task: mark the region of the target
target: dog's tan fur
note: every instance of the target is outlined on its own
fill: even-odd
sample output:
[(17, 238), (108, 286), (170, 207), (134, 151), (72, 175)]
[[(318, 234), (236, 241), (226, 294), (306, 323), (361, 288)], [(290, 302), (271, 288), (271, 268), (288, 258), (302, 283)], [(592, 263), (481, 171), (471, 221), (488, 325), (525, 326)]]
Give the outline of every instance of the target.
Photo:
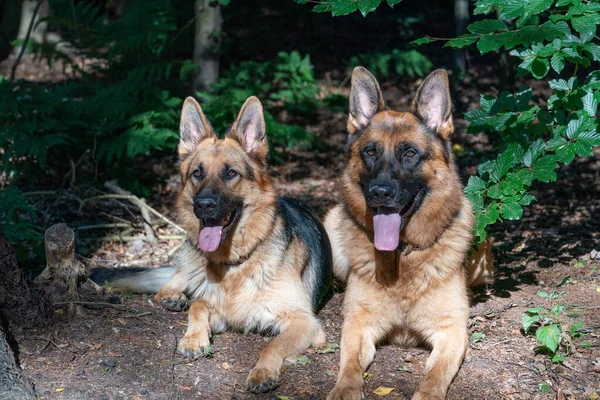
[[(386, 111), (379, 87), (374, 77), (365, 69), (356, 68), (353, 75), (353, 95), (357, 96), (355, 86), (366, 83), (376, 87), (379, 99), (372, 99), (377, 109), (369, 121), (360, 121), (360, 115), (350, 114), (348, 128), (351, 138), (349, 161), (341, 179), (343, 202), (328, 213), (324, 223), (332, 244), (335, 277), (347, 283), (343, 308), (344, 320), (341, 344), (341, 364), (336, 384), (328, 400), (360, 399), (362, 395), (363, 373), (374, 359), (377, 344), (385, 341), (407, 346), (427, 345), (432, 348), (423, 383), (412, 399), (443, 399), (462, 362), (467, 348), (467, 321), (469, 309), (464, 261), (472, 242), (473, 215), (470, 203), (463, 194), (452, 154), (443, 148), (453, 129), (451, 114), (447, 109), (432, 130), (438, 138), (427, 132), (429, 118), (419, 95), (425, 83), (421, 86), (410, 112)], [(373, 210), (368, 206), (359, 182), (359, 175), (364, 167), (359, 153), (369, 142), (376, 142), (390, 152), (401, 142), (413, 142), (428, 155), (421, 169), (429, 190), (421, 205), (402, 228), (401, 237), (405, 248), (392, 252), (382, 252), (375, 249), (373, 242)], [(445, 83), (445, 102), (450, 103), (446, 71), (435, 71), (431, 77)]]
[[(303, 281), (302, 273), (307, 263), (309, 249), (295, 237), (286, 243), (284, 235), (284, 223), (276, 208), (276, 195), (266, 170), (267, 141), (259, 136), (265, 132), (260, 101), (251, 97), (244, 105), (228, 137), (218, 139), (195, 101), (189, 97), (185, 103), (181, 121), (182, 139), (179, 147), (181, 180), (181, 187), (177, 202), (179, 220), (188, 233), (188, 241), (176, 260), (180, 268), (156, 295), (156, 300), (166, 306), (191, 300), (188, 330), (178, 346), (180, 352), (186, 355), (199, 356), (209, 354), (211, 333), (231, 329), (241, 331), (259, 331), (279, 335), (271, 341), (261, 353), (257, 363), (248, 376), (249, 390), (270, 390), (277, 383), (284, 360), (298, 356), (310, 346), (324, 345), (325, 336), (320, 323), (315, 316), (309, 292)], [(214, 186), (223, 193), (242, 198), (244, 208), (236, 226), (227, 239), (215, 252), (207, 253), (197, 250), (200, 223), (193, 211), (193, 200), (201, 185), (192, 178), (192, 172), (201, 162), (206, 175), (201, 184)], [(221, 181), (218, 176), (226, 165), (240, 171), (240, 177), (231, 181)], [(239, 124), (244, 117), (256, 125), (249, 128), (258, 130), (259, 137), (249, 135)]]

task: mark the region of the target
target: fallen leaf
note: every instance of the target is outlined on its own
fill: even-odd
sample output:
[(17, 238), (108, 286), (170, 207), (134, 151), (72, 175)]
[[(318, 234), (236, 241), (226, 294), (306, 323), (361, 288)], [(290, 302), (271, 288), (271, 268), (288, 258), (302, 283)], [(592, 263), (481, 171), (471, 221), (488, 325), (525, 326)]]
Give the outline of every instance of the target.
[(390, 393), (394, 390), (394, 388), (384, 387), (378, 387), (373, 393), (379, 396), (384, 396), (389, 394)]
[(115, 352), (109, 351), (108, 354), (109, 356), (114, 357), (124, 357), (122, 356), (124, 355), (119, 352)]
[(231, 368), (230, 364), (226, 362), (223, 362), (221, 365), (224, 370), (227, 370)]
[(338, 343), (328, 343), (327, 346), (321, 349), (316, 350), (316, 352), (320, 354), (324, 354), (333, 353), (337, 351), (340, 347)]
[(373, 374), (366, 372), (364, 372), (363, 375), (363, 379), (365, 379), (372, 378), (373, 376)]
[(288, 400), (290, 399), (286, 396), (278, 395), (276, 396), (278, 400)]
[(303, 355), (297, 358), (295, 363), (300, 365), (304, 365), (311, 364), (312, 361), (305, 355)]
[(66, 389), (63, 388), (56, 388), (56, 392), (62, 392)]
[(188, 386), (180, 385), (178, 386), (180, 389), (187, 390), (192, 390), (193, 388), (193, 386)]

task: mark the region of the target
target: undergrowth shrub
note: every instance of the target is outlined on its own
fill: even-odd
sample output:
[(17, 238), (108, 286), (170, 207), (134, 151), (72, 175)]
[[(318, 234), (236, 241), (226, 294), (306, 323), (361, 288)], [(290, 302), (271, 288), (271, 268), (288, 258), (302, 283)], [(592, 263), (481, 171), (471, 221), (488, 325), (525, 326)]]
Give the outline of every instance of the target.
[[(471, 177), (464, 190), (473, 205), (476, 218), (475, 236), (479, 242), (485, 239), (487, 226), (503, 219), (518, 220), (523, 216), (523, 208), (536, 200), (529, 192), (534, 181), (553, 182), (557, 180), (556, 170), (561, 165), (568, 165), (577, 157), (589, 157), (600, 143), (596, 116), (600, 99), (600, 72), (596, 69), (600, 56), (600, 40), (596, 33), (600, 18), (600, 3), (596, 0), (476, 0), (474, 14), (491, 16), (471, 23), (467, 28), (468, 33), (457, 38), (449, 39), (445, 46), (463, 48), (475, 44), (480, 53), (507, 51), (521, 61), (517, 69), (517, 78), (531, 76), (546, 83), (551, 92), (549, 98), (527, 86), (514, 94), (504, 91), (497, 96), (481, 95), (480, 108), (466, 113), (470, 133), (489, 132), (497, 141), (498, 156), (494, 159), (482, 161), (478, 167), (478, 174)], [(331, 12), (334, 17), (358, 11), (365, 15), (375, 10), (383, 0), (329, 0), (315, 3), (314, 12)], [(425, 37), (411, 43), (424, 44), (441, 39)], [(388, 0), (387, 5), (394, 6), (402, 0)], [(370, 67), (385, 74), (384, 70), (376, 65)], [(309, 3), (305, 0), (294, 0), (300, 3)]]

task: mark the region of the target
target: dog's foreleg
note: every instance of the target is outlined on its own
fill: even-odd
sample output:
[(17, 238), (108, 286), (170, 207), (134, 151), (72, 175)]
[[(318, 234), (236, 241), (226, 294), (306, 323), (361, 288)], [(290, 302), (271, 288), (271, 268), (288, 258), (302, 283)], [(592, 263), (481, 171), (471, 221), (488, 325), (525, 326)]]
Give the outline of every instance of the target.
[(180, 341), (178, 345), (178, 351), (183, 355), (187, 357), (194, 358), (212, 355), (212, 349), (210, 343), (210, 337), (211, 329), (209, 323), (209, 319), (210, 315), (208, 306), (206, 302), (202, 300), (196, 300), (191, 303), (188, 313), (188, 327), (184, 337)]
[(247, 389), (254, 393), (263, 392), (267, 392), (277, 387), (282, 366), (285, 359), (293, 356), (297, 356), (301, 354), (312, 344), (316, 345), (315, 338), (320, 339), (317, 341), (322, 341), (325, 337), (320, 323), (312, 314), (300, 314), (298, 313), (282, 321), (281, 329), (281, 333), (271, 341), (267, 347), (261, 353), (259, 359), (256, 365), (250, 372), (247, 379)]
[(465, 356), (468, 344), (468, 336), (466, 326), (458, 323), (454, 326), (437, 332), (429, 340), (433, 348), (432, 352), (427, 362), (426, 374), (422, 384), (411, 400), (422, 400), (427, 399), (440, 400), (445, 398), (449, 386), (459, 369)]

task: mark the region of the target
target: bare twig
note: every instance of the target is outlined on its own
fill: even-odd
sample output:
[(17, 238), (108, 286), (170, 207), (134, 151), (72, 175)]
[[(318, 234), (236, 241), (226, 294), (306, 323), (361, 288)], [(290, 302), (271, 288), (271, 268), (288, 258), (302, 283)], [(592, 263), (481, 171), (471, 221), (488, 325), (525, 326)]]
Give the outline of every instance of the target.
[[(109, 195), (101, 195), (86, 199), (85, 201), (92, 201), (106, 199), (115, 199), (128, 200), (135, 204), (135, 202), (140, 200), (137, 196), (131, 195), (107, 194)], [(182, 233), (187, 232), (183, 228), (168, 218), (145, 203), (140, 202), (140, 206), (146, 208), (153, 214), (162, 220), (175, 228)]]
[(38, 12), (43, 0), (38, 0), (36, 5), (33, 11), (33, 14), (25, 38), (18, 55), (12, 67), (9, 81), (14, 81), (16, 70), (21, 60), (29, 41), (30, 37), (36, 18)]
[(83, 226), (73, 228), (76, 230), (87, 230), (98, 229), (119, 228), (130, 227), (136, 224), (130, 223), (107, 223), (105, 224), (85, 225)]
[[(140, 209), (144, 223), (144, 228), (146, 236), (146, 240), (150, 242), (156, 242), (156, 236), (151, 225), (151, 216), (148, 209), (144, 206), (148, 206), (147, 205), (144, 199), (141, 199), (134, 196), (135, 200), (131, 201)], [(116, 180), (111, 181), (106, 181), (104, 186), (115, 193), (122, 195), (126, 195), (133, 196), (131, 193), (121, 188), (118, 184)]]

